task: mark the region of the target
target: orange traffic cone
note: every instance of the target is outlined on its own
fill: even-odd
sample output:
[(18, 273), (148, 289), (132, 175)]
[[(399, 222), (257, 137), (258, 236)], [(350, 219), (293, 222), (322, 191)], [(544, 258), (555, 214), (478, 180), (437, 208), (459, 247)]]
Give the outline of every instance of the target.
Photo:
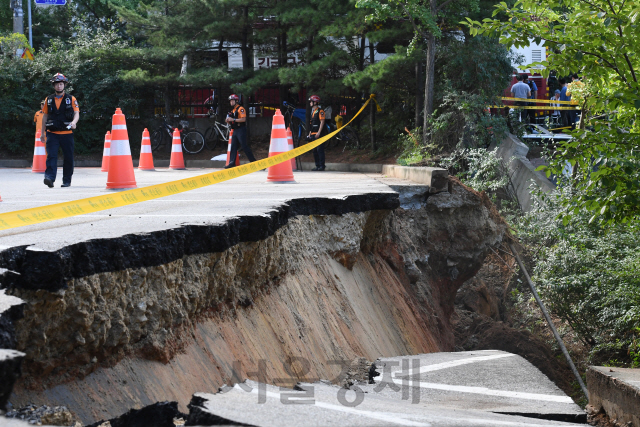
[[(273, 117), (271, 138), (269, 156), (270, 157), (287, 152), (289, 148), (287, 138), (284, 122), (284, 118), (278, 108)], [(295, 182), (290, 161), (286, 161), (270, 167), (268, 169), (267, 182)]]
[[(230, 131), (228, 143), (227, 157), (226, 161), (226, 165), (229, 165), (231, 154), (231, 148), (233, 132), (233, 129)], [(240, 166), (240, 162), (239, 151), (237, 151), (236, 161), (235, 162), (235, 166)]]
[(181, 170), (185, 169), (184, 159), (182, 150), (182, 146), (179, 129), (175, 128), (173, 134), (172, 149), (169, 168), (173, 170)]
[(44, 173), (46, 169), (46, 157), (47, 157), (45, 144), (41, 141), (41, 131), (37, 130), (35, 138), (35, 144), (33, 161), (32, 170), (33, 173)]
[(108, 130), (105, 136), (105, 137), (103, 153), (102, 166), (101, 171), (104, 172), (108, 172), (109, 168), (110, 144), (111, 146), (111, 135), (109, 131)]
[(145, 128), (143, 132), (139, 163), (138, 169), (146, 171), (153, 171), (155, 170), (154, 166), (149, 134), (148, 130)]
[[(292, 133), (290, 127), (288, 127), (286, 132), (288, 143), (288, 147), (289, 151), (293, 150), (294, 149), (294, 145), (292, 137)], [(296, 164), (296, 160), (297, 159), (293, 158), (291, 160), (291, 164), (292, 170), (297, 170)]]
[(120, 189), (133, 188), (137, 187), (131, 154), (125, 117), (120, 108), (117, 108), (112, 120), (112, 130), (108, 169), (107, 189)]

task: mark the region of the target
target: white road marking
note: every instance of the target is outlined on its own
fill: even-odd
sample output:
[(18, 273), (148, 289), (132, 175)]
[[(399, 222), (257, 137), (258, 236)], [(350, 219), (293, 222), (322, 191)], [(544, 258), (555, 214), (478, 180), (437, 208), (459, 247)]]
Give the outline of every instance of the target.
[(487, 356), (474, 357), (468, 358), (447, 362), (429, 365), (420, 367), (418, 371), (410, 370), (409, 373), (405, 372), (396, 373), (395, 376), (396, 378), (403, 377), (408, 375), (412, 375), (419, 374), (465, 365), (484, 361), (497, 359), (511, 357), (515, 356), (515, 354), (502, 354)]
[(493, 396), (545, 401), (571, 404), (575, 402), (568, 396), (542, 394), (490, 389), (483, 387), (461, 386), (424, 382), (417, 382), (416, 384), (423, 388), (457, 392), (479, 394)]
[[(406, 426), (429, 427), (431, 424), (404, 419), (400, 417), (403, 414), (378, 413), (370, 411), (356, 409), (348, 407), (314, 400), (314, 406), (334, 411), (352, 414), (389, 423)], [(273, 398), (280, 399), (280, 394), (270, 391), (266, 391), (267, 396)], [(251, 393), (259, 395), (260, 391), (257, 387), (252, 387)], [(237, 383), (234, 387), (240, 391), (244, 391)], [(287, 394), (290, 395), (293, 390), (287, 390)], [(289, 400), (293, 400), (290, 397)]]

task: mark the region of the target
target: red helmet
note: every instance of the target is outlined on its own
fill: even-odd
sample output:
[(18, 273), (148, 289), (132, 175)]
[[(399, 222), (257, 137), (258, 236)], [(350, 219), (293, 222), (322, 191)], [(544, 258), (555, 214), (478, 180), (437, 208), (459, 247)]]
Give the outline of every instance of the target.
[(231, 100), (236, 100), (234, 101), (239, 102), (239, 97), (237, 95), (233, 94), (231, 94), (228, 99)]
[(320, 102), (320, 97), (316, 95), (313, 95), (309, 97), (309, 101), (318, 102)]
[(50, 82), (53, 84), (57, 83), (58, 82), (62, 82), (66, 84), (70, 83), (69, 82), (67, 78), (62, 74), (60, 73), (56, 73), (53, 77)]

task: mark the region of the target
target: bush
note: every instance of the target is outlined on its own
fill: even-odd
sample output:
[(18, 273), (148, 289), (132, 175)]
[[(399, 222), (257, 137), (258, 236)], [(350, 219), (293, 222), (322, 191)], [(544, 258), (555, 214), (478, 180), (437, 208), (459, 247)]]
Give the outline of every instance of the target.
[(66, 91), (76, 97), (80, 106), (80, 120), (75, 136), (76, 153), (101, 152), (105, 132), (110, 129), (111, 117), (116, 107), (120, 107), (129, 116), (139, 111), (143, 100), (147, 96), (120, 78), (119, 71), (125, 65), (112, 57), (110, 52), (124, 47), (125, 43), (121, 41), (116, 34), (108, 32), (100, 32), (91, 35), (81, 32), (69, 44), (54, 40), (50, 47), (36, 52), (34, 61), (16, 58), (14, 46), (10, 43), (1, 43), (10, 37), (0, 38), (0, 45), (2, 49), (0, 56), (0, 67), (4, 71), (0, 77), (0, 126), (3, 130), (3, 137), (0, 141), (0, 150), (18, 154), (30, 153), (33, 149), (35, 129), (33, 119), (35, 112), (39, 109), (40, 101), (54, 92), (49, 81), (55, 73), (60, 72), (69, 78), (70, 84)]
[(522, 238), (533, 247), (541, 247), (534, 257), (534, 280), (538, 283), (541, 296), (552, 312), (570, 325), (584, 344), (591, 350), (592, 363), (612, 362), (630, 365), (640, 365), (638, 341), (640, 334), (640, 254), (639, 223), (601, 227), (596, 224), (589, 224), (590, 215), (583, 211), (576, 212), (570, 219), (560, 219), (563, 200), (572, 195), (570, 190), (565, 189), (547, 197), (516, 225)]

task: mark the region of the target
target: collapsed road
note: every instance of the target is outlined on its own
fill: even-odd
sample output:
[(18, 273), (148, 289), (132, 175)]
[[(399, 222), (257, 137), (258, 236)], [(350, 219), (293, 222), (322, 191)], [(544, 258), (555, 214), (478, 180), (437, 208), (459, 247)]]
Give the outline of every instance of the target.
[[(245, 378), (286, 387), (328, 379), (347, 388), (355, 385), (342, 372), (356, 360), (373, 361), (398, 356), (452, 351), (455, 343), (451, 321), (457, 289), (479, 270), (488, 251), (502, 241), (507, 228), (487, 198), (448, 178), (419, 185), (372, 175), (325, 172), (321, 174), (296, 173), (297, 185), (264, 184), (264, 174), (256, 173), (223, 184), (109, 211), (0, 232), (0, 286), (9, 297), (24, 300), (20, 315), (2, 316), (6, 347), (21, 364), (22, 373), (8, 398), (14, 407), (33, 404), (66, 405), (83, 424), (110, 419), (160, 401), (177, 401), (176, 409), (185, 413), (194, 393), (212, 393), (225, 384), (241, 383)], [(45, 189), (25, 171), (0, 170), (1, 182), (30, 182), (3, 192), (2, 212), (80, 198), (101, 190), (105, 176), (96, 170), (78, 169), (75, 186), (64, 191)], [(196, 175), (203, 171), (143, 173), (138, 182), (140, 186)], [(546, 417), (541, 409), (537, 415), (550, 420), (570, 421), (581, 414), (572, 406), (567, 419)], [(505, 418), (523, 415), (520, 409), (493, 415)], [(378, 366), (364, 361), (367, 373)], [(558, 389), (545, 394), (563, 395)], [(488, 387), (466, 383), (465, 387)]]

